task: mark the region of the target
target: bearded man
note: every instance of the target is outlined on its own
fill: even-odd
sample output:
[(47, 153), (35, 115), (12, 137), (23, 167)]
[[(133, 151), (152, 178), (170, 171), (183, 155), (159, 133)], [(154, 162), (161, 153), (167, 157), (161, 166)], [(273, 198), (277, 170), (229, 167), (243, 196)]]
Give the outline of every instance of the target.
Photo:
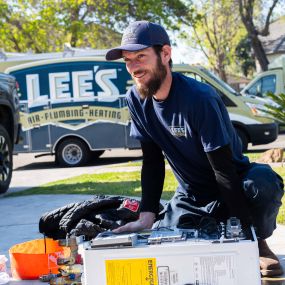
[(198, 223), (201, 217), (213, 217), (218, 220), (224, 220), (232, 216), (238, 217), (244, 226), (254, 225), (257, 233), (260, 256), (260, 266), (262, 275), (267, 276), (279, 275), (283, 272), (277, 257), (268, 247), (265, 239), (270, 236), (276, 227), (276, 218), (284, 191), (282, 178), (268, 166), (249, 162), (248, 158), (242, 154), (242, 147), (222, 100), (212, 87), (178, 73), (172, 72), (171, 47), (168, 35), (164, 28), (157, 24), (145, 21), (138, 21), (130, 24), (123, 35), (121, 46), (109, 50), (106, 55), (106, 60), (124, 59), (128, 71), (136, 84), (128, 91), (126, 98), (132, 120), (131, 135), (140, 141), (143, 154), (143, 161), (141, 177), (142, 195), (139, 219), (115, 230), (116, 232), (137, 231), (152, 228), (158, 215), (160, 197), (162, 192), (165, 174), (164, 156), (167, 159), (178, 181), (179, 185), (173, 197), (158, 217), (159, 227), (179, 227), (188, 220), (193, 224)]

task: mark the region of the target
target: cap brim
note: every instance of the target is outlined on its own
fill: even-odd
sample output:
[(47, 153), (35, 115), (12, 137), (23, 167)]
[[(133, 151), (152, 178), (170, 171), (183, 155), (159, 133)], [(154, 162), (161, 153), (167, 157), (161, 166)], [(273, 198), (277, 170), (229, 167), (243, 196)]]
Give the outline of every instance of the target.
[(114, 48), (110, 50), (106, 53), (106, 60), (116, 60), (122, 58), (122, 51), (128, 51), (132, 52), (141, 50), (149, 47), (148, 45), (136, 44), (127, 44), (129, 45), (125, 45)]

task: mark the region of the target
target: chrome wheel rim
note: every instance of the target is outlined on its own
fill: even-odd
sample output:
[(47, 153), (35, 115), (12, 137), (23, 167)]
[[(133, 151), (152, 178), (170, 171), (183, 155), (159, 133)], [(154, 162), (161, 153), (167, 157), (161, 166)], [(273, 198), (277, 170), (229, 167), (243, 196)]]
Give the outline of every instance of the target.
[(66, 163), (70, 165), (74, 165), (78, 164), (81, 160), (83, 156), (83, 153), (80, 147), (76, 144), (69, 144), (65, 146), (62, 151), (62, 157), (65, 162)]

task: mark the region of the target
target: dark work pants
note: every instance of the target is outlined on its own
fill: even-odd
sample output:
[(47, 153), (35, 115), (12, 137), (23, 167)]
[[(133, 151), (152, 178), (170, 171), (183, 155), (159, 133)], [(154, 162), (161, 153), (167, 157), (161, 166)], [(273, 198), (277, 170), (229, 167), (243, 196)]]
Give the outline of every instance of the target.
[[(251, 168), (243, 175), (243, 188), (246, 196), (249, 201), (251, 213), (252, 211), (253, 223), (258, 237), (264, 239), (272, 235), (273, 232), (276, 227), (276, 218), (279, 208), (281, 205), (281, 199), (284, 193), (284, 185), (281, 177), (271, 169), (270, 165), (264, 164), (252, 163)], [(224, 204), (218, 201), (214, 201), (205, 203), (194, 199), (180, 185), (173, 196), (173, 197), (165, 207), (163, 211), (159, 215), (158, 220), (153, 227), (169, 227), (180, 226), (187, 222), (189, 227), (193, 226), (197, 226), (201, 218), (205, 216), (209, 217), (213, 217), (219, 220), (224, 220), (228, 218), (229, 214)]]

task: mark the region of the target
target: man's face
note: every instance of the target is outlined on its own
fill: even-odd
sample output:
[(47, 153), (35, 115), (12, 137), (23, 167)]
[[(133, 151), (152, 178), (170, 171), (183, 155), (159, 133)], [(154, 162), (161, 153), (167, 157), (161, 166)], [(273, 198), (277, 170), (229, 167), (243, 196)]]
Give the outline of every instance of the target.
[(123, 57), (126, 63), (126, 67), (128, 71), (131, 75), (142, 98), (149, 98), (156, 94), (163, 82), (167, 74), (166, 66), (162, 64), (161, 58), (155, 52), (153, 48), (147, 48), (141, 51), (133, 52), (123, 51)]

